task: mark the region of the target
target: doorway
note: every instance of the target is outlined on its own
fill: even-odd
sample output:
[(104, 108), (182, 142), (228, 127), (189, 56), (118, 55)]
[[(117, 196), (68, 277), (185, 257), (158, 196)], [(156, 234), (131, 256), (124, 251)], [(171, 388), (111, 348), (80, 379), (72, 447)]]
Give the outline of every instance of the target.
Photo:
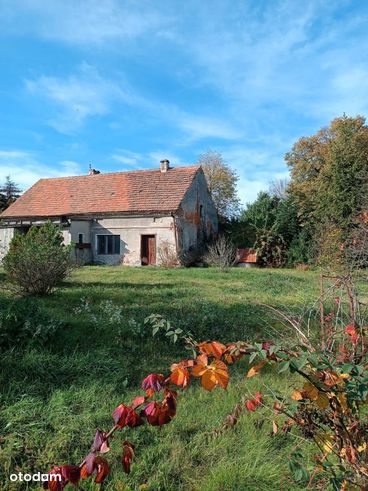
[(141, 235), (141, 265), (145, 266), (146, 265), (156, 265), (156, 235)]

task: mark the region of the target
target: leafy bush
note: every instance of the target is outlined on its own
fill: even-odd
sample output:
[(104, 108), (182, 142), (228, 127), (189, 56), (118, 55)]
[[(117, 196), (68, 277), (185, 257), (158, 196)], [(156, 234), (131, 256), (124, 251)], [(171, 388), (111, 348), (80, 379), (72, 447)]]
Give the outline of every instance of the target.
[(34, 302), (29, 298), (24, 298), (12, 302), (0, 312), (0, 346), (3, 348), (10, 348), (14, 347), (19, 348), (31, 345), (39, 344), (43, 344), (49, 340), (61, 327), (63, 323), (52, 319)]
[(63, 246), (63, 238), (60, 228), (49, 222), (39, 227), (31, 227), (27, 234), (23, 235), (19, 234), (15, 235), (11, 242), (9, 251), (3, 261), (5, 271), (10, 282), (17, 286), (21, 291), (34, 294), (48, 294), (67, 276), (75, 264), (71, 256), (70, 247)]
[(265, 230), (258, 233), (256, 238), (255, 247), (260, 264), (264, 266), (271, 267), (282, 267), (285, 263), (286, 245), (282, 236), (274, 232), (274, 230)]
[(208, 249), (204, 259), (206, 263), (210, 266), (217, 267), (223, 271), (227, 269), (235, 264), (237, 259), (237, 249), (235, 245), (225, 236), (220, 236), (214, 243), (208, 246)]

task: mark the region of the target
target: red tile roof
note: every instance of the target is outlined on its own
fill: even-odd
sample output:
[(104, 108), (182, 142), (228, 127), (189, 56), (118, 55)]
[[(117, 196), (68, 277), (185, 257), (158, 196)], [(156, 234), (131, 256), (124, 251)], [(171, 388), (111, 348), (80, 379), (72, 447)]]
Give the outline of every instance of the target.
[(159, 170), (147, 170), (127, 172), (122, 172), (58, 178), (41, 179), (27, 191), (14, 203), (1, 214), (0, 218), (33, 217), (53, 217), (90, 214), (121, 213), (134, 213), (143, 214), (151, 212), (173, 212), (177, 210), (184, 196), (200, 166), (193, 166), (173, 168), (164, 173)]
[(243, 249), (238, 249), (238, 263), (257, 263), (257, 253), (255, 249), (247, 248)]

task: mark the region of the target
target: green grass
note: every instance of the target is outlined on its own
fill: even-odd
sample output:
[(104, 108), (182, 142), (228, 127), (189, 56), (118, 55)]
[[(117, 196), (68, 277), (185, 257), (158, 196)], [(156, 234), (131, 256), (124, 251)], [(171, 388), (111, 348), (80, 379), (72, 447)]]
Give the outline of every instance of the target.
[[(88, 451), (96, 428), (108, 429), (111, 425), (111, 411), (121, 402), (130, 402), (135, 395), (140, 393), (140, 382), (145, 375), (152, 372), (167, 372), (171, 363), (187, 355), (182, 344), (173, 345), (164, 337), (154, 338), (142, 327), (144, 318), (151, 313), (161, 313), (176, 326), (190, 331), (197, 340), (215, 339), (225, 342), (241, 339), (272, 339), (279, 335), (287, 342), (294, 342), (293, 334), (261, 304), (268, 304), (294, 315), (306, 310), (318, 296), (318, 274), (310, 271), (240, 269), (224, 273), (209, 269), (190, 269), (168, 270), (151, 268), (85, 267), (75, 272), (52, 296), (34, 299), (51, 317), (63, 321), (63, 326), (46, 345), (32, 348), (7, 350), (1, 354), (0, 465), (0, 490), (35, 489), (9, 481), (6, 476), (15, 471), (47, 471), (52, 464), (79, 463)], [(244, 378), (247, 368), (244, 362), (231, 368), (232, 376), (230, 385), (225, 394), (220, 388), (208, 394), (194, 383), (179, 399), (177, 416), (172, 423), (160, 429), (147, 426), (119, 434), (112, 441), (112, 451), (108, 456), (113, 468), (104, 489), (120, 491), (140, 489), (159, 490), (196, 490), (200, 491), (302, 489), (290, 479), (287, 464), (296, 439), (290, 435), (270, 436), (272, 414), (264, 411), (244, 414), (235, 428), (215, 438), (211, 432), (218, 428), (244, 392), (270, 386), (283, 392), (291, 391), (293, 380), (268, 371), (248, 381)], [(109, 300), (122, 308), (122, 321), (117, 342), (118, 326), (104, 319), (96, 325), (91, 319), (91, 313), (75, 314), (74, 309), (80, 305), (83, 297), (90, 301), (92, 314), (98, 315), (101, 302)], [(122, 441), (126, 437), (136, 445), (136, 457), (129, 477), (123, 473), (119, 459)], [(11, 294), (3, 289), (0, 294), (0, 306), (4, 309), (11, 299)], [(90, 481), (84, 481), (80, 489), (91, 490), (98, 488)], [(138, 331), (131, 328), (133, 319), (139, 327)], [(315, 305), (311, 316), (318, 313)]]

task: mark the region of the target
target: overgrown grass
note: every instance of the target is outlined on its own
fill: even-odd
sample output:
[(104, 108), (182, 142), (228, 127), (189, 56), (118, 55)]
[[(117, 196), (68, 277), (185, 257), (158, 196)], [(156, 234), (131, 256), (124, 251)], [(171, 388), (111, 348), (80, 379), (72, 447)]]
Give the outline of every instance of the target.
[[(108, 429), (111, 425), (111, 412), (118, 403), (131, 401), (139, 391), (140, 380), (150, 372), (167, 372), (171, 363), (187, 355), (182, 344), (173, 345), (163, 337), (153, 339), (149, 330), (143, 326), (144, 317), (152, 313), (162, 314), (176, 326), (191, 331), (196, 340), (215, 339), (225, 342), (241, 339), (272, 339), (279, 335), (293, 342), (293, 334), (261, 304), (267, 304), (295, 314), (310, 306), (319, 294), (317, 273), (285, 270), (232, 270), (225, 274), (211, 269), (190, 269), (166, 270), (150, 268), (134, 269), (114, 267), (86, 267), (79, 270), (52, 296), (33, 299), (53, 318), (63, 322), (63, 326), (46, 345), (5, 351), (1, 354), (0, 465), (1, 490), (34, 489), (34, 485), (10, 483), (9, 474), (20, 470), (24, 472), (46, 471), (54, 464), (79, 463), (88, 450), (96, 428)], [(293, 436), (281, 434), (270, 437), (272, 413), (264, 410), (243, 415), (235, 428), (215, 438), (212, 434), (245, 391), (271, 386), (282, 392), (290, 391), (293, 385), (292, 380), (269, 371), (249, 381), (245, 380), (246, 367), (243, 363), (232, 368), (232, 379), (226, 394), (220, 389), (207, 393), (195, 385), (179, 397), (177, 416), (172, 423), (159, 430), (146, 425), (114, 438), (109, 458), (113, 468), (104, 490), (246, 490), (303, 489), (290, 479), (287, 464), (295, 440)], [(136, 446), (137, 456), (129, 476), (124, 476), (119, 459), (122, 440), (128, 437)], [(112, 301), (114, 306), (122, 308), (119, 323), (109, 322), (108, 316), (99, 317), (101, 302)], [(4, 290), (0, 294), (1, 308), (5, 307), (13, 296)], [(83, 298), (89, 300), (89, 311), (79, 311)], [(91, 481), (81, 483), (83, 490), (97, 489)]]

